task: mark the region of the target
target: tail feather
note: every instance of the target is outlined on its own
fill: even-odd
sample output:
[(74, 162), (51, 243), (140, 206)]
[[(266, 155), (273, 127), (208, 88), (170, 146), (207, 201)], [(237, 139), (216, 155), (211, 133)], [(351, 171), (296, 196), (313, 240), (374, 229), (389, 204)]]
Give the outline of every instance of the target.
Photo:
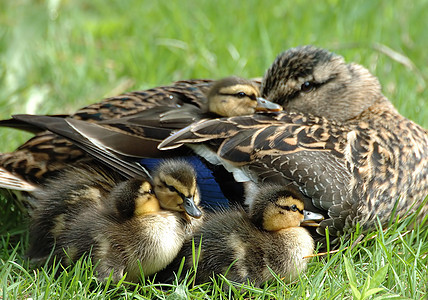
[(23, 179), (19, 177), (14, 175), (8, 171), (0, 167), (0, 188), (30, 192), (36, 191), (37, 187), (37, 186), (28, 182)]

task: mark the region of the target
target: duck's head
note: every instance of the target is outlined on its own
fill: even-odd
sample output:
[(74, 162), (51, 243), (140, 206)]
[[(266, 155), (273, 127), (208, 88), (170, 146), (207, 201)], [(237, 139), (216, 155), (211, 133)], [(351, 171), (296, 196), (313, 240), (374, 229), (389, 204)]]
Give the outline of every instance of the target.
[(354, 63), (346, 64), (342, 57), (326, 50), (310, 46), (304, 46), (290, 49), (279, 54), (264, 76), (261, 86), (261, 95), (268, 100), (283, 106), (285, 111), (292, 112), (308, 113), (314, 115), (341, 122), (355, 118), (372, 105), (381, 102), (388, 102), (381, 92), (380, 82), (366, 68)]
[(257, 111), (278, 111), (283, 110), (281, 106), (270, 102), (260, 97), (259, 87), (253, 82), (239, 77), (231, 76), (217, 81), (211, 88), (207, 96), (208, 100), (209, 111), (223, 117), (228, 117), (253, 114)]
[(250, 216), (253, 223), (260, 228), (269, 231), (277, 231), (292, 227), (297, 227), (301, 225), (312, 226), (316, 226), (318, 221), (322, 220), (323, 216), (319, 214), (304, 210), (304, 203), (300, 194), (289, 187), (270, 185), (265, 185), (260, 188), (250, 208)]
[(181, 212), (183, 212), (187, 215), (196, 218), (201, 217), (202, 213), (198, 206), (200, 199), (199, 193), (196, 180), (196, 172), (190, 164), (184, 161), (176, 160), (164, 160), (157, 168), (153, 176), (154, 192), (159, 200), (160, 206), (164, 209)]

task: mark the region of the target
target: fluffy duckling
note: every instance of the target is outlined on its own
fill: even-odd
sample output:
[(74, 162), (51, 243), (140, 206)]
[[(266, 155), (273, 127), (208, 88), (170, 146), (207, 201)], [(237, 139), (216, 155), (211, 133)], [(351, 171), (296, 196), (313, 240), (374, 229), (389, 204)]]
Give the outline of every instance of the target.
[(326, 218), (316, 230), (323, 235), (327, 226), (330, 234), (337, 236), (351, 231), (359, 224), (361, 229), (367, 231), (375, 228), (379, 223), (384, 226), (396, 215), (401, 217), (420, 208), (420, 218), (428, 214), (428, 205), (424, 200), (428, 193), (428, 134), (425, 129), (399, 114), (392, 104), (382, 93), (379, 80), (363, 67), (354, 63), (346, 63), (342, 57), (326, 50), (310, 46), (292, 48), (280, 54), (266, 73), (261, 84), (262, 96), (284, 107), (284, 112), (276, 114), (258, 114), (198, 122), (180, 131), (160, 144), (160, 148), (169, 149), (185, 144), (214, 164), (223, 164), (234, 176), (236, 180), (256, 183), (271, 182), (296, 185), (305, 197), (305, 207), (323, 213)]
[(103, 167), (92, 164), (83, 164), (71, 167), (63, 171), (56, 180), (50, 179), (42, 190), (34, 193), (38, 204), (32, 215), (32, 225), (30, 231), (31, 244), (28, 254), (30, 258), (41, 261), (45, 260), (54, 247), (53, 254), (62, 259), (62, 263), (68, 265), (85, 254), (91, 256), (94, 262), (98, 262), (96, 269), (101, 280), (112, 274), (113, 280), (117, 282), (126, 274), (126, 280), (135, 282), (141, 278), (140, 266), (144, 276), (153, 274), (168, 265), (176, 256), (185, 240), (188, 239), (201, 221), (201, 211), (198, 207), (199, 198), (194, 169), (187, 163), (175, 160), (168, 160), (159, 165), (153, 175), (153, 183), (145, 178), (125, 179), (121, 176)]
[[(300, 194), (288, 187), (273, 185), (263, 185), (257, 194), (248, 214), (241, 208), (237, 208), (221, 211), (208, 215), (202, 226), (195, 234), (194, 239), (185, 243), (174, 263), (177, 267), (185, 256), (184, 270), (188, 270), (193, 267), (192, 250), (192, 242), (197, 250), (201, 243), (201, 250), (196, 260), (196, 282), (201, 283), (209, 281), (213, 274), (223, 274), (231, 281), (243, 283), (248, 280), (258, 285), (273, 278), (269, 269), (283, 277), (288, 282), (297, 278), (299, 273), (304, 272), (307, 266), (307, 259), (303, 258), (313, 253), (314, 247), (314, 242), (309, 232), (301, 226), (305, 223), (312, 223), (322, 219), (321, 215), (304, 210), (304, 205)], [(162, 274), (158, 274), (162, 279)]]

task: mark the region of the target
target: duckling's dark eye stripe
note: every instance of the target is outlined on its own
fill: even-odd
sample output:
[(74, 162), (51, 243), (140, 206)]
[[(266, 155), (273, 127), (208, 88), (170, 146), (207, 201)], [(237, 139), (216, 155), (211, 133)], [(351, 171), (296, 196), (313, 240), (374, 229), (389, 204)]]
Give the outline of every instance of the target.
[[(254, 94), (248, 94), (244, 92), (239, 92), (237, 93), (232, 93), (234, 94), (226, 93), (218, 93), (218, 95), (225, 96), (239, 97), (244, 98), (242, 97), (247, 97), (253, 100), (256, 100), (256, 95)], [(243, 95), (238, 95), (241, 93), (243, 93)]]
[(298, 208), (293, 205), (293, 206), (294, 209), (291, 208), (293, 207), (288, 206), (282, 206), (284, 205), (275, 204), (280, 208), (288, 211), (292, 210), (292, 211), (297, 211), (301, 214), (303, 214), (303, 210), (298, 209)]
[(183, 193), (179, 192), (174, 186), (169, 185), (165, 183), (165, 184), (168, 188), (171, 191), (176, 193), (183, 199), (187, 198), (186, 197)]

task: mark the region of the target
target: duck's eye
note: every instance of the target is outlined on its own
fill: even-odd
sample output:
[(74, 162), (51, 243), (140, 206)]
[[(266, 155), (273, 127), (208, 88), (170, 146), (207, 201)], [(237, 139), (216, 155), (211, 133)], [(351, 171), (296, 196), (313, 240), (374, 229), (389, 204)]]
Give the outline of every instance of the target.
[(297, 211), (298, 210), (296, 205), (292, 205), (290, 208), (293, 212)]
[(147, 192), (150, 194), (154, 194), (154, 190), (152, 189), (151, 189)]
[(247, 94), (246, 93), (241, 91), (241, 92), (236, 93), (236, 96), (239, 98), (243, 98), (247, 96)]
[(312, 82), (306, 81), (301, 85), (301, 91), (305, 93), (307, 93), (311, 91), (315, 88), (315, 86)]

